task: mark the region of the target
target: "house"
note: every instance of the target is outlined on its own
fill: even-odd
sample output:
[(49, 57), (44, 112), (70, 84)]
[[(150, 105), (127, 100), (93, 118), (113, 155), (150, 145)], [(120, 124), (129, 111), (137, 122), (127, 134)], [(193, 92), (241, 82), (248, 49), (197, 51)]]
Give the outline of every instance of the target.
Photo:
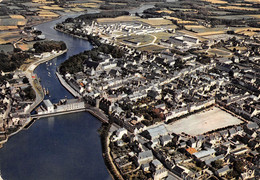
[(160, 169), (159, 169), (154, 172), (153, 177), (154, 175), (154, 180), (160, 180), (168, 176), (168, 170), (164, 168)]
[(173, 140), (172, 139), (170, 136), (171, 135), (165, 135), (163, 136), (162, 136), (159, 138), (160, 142), (161, 145), (164, 146)]
[(218, 177), (219, 176), (223, 176), (228, 173), (229, 170), (230, 172), (230, 169), (228, 165), (227, 165), (222, 168), (217, 170)]
[(193, 148), (196, 148), (196, 143), (197, 145), (195, 138), (192, 138), (187, 141), (187, 145)]
[(122, 138), (123, 136), (123, 135), (127, 134), (127, 130), (125, 128), (122, 128), (118, 129), (115, 136), (113, 136), (112, 141), (116, 141)]
[(153, 160), (153, 155), (151, 150), (147, 150), (147, 151), (140, 152), (138, 156), (138, 161), (139, 165), (147, 163)]
[(256, 124), (258, 123), (252, 122), (251, 122), (247, 124), (246, 127), (251, 130), (255, 130), (259, 128), (260, 127)]
[(149, 163), (144, 163), (146, 164), (142, 164), (141, 167), (144, 173), (145, 172), (149, 172), (150, 167)]
[(155, 170), (162, 168), (163, 168), (163, 164), (157, 159), (156, 159), (151, 162), (151, 163)]
[(44, 102), (43, 100), (44, 106), (46, 109), (48, 113), (53, 113), (54, 111), (54, 106), (48, 98), (47, 100), (44, 100)]
[(155, 127), (154, 127), (147, 130), (152, 140), (156, 138), (160, 138), (158, 137), (168, 134), (168, 132), (165, 126), (164, 125), (160, 125)]
[(215, 154), (216, 151), (213, 149), (207, 149), (209, 150), (204, 150), (194, 153), (193, 156), (194, 156), (198, 159), (205, 158), (205, 157), (209, 157)]

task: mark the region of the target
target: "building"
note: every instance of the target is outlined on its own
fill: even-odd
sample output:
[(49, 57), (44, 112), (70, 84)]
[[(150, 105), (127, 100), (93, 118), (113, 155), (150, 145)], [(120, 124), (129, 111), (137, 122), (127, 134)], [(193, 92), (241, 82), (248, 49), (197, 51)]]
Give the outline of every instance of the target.
[(147, 150), (149, 151), (140, 152), (138, 156), (138, 162), (140, 164), (138, 165), (147, 163), (153, 160), (153, 155), (151, 150)]
[(74, 110), (83, 109), (85, 108), (85, 104), (84, 101), (83, 101), (76, 99), (63, 99), (60, 101), (60, 105), (57, 106), (57, 112), (68, 111)]
[(44, 106), (46, 109), (48, 113), (53, 113), (54, 111), (54, 106), (48, 98), (47, 100), (44, 100), (44, 102), (43, 100)]

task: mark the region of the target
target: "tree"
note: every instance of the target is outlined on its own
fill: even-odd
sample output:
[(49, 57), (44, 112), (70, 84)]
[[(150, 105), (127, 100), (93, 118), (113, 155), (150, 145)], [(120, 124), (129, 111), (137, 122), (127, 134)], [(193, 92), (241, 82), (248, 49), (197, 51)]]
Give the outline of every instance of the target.
[(224, 164), (223, 160), (217, 160), (211, 163), (213, 167), (216, 167), (214, 168), (219, 169), (223, 167), (223, 162)]
[(24, 85), (25, 84), (29, 83), (29, 81), (27, 77), (26, 76), (23, 80)]

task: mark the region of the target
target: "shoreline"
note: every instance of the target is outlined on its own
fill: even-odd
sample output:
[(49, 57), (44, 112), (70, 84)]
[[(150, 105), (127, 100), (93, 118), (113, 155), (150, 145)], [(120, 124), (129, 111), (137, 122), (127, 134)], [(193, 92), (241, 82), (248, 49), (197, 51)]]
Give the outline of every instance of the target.
[[(113, 180), (120, 179), (118, 180), (123, 180), (123, 178), (121, 174), (114, 163), (110, 153), (109, 142), (109, 132), (110, 128), (108, 130), (102, 130), (100, 137), (102, 149), (103, 159), (105, 163), (107, 169), (110, 175)], [(105, 128), (107, 124), (109, 125), (109, 128), (111, 125), (110, 123), (105, 124), (103, 122), (100, 118), (102, 117), (97, 116), (93, 110), (91, 110), (92, 112), (92, 114), (89, 110), (91, 109), (86, 109), (86, 112), (90, 113), (90, 114), (98, 119), (102, 122), (101, 127), (103, 129)], [(75, 90), (74, 89), (66, 83), (68, 85), (66, 86), (64, 86), (61, 82), (59, 78), (61, 78), (65, 81), (57, 71), (56, 74), (58, 77), (57, 73), (58, 74), (60, 75), (58, 78), (60, 82), (64, 87), (65, 89), (67, 89), (73, 96), (73, 93), (69, 90), (71, 89)], [(57, 30), (58, 29), (54, 27), (54, 29), (60, 32), (73, 36), (79, 38), (83, 39), (84, 38), (68, 33), (61, 30)], [(103, 137), (104, 135), (105, 141), (103, 141)], [(67, 86), (70, 88), (66, 88)], [(90, 40), (89, 42), (91, 43)], [(104, 112), (103, 114), (105, 115)]]
[[(29, 77), (30, 78), (31, 78), (34, 71), (40, 64), (44, 63), (53, 59), (67, 52), (68, 49), (66, 49), (61, 52), (49, 57), (43, 59), (39, 61), (39, 60), (30, 64), (28, 68), (24, 71)], [(0, 146), (1, 144), (2, 146), (7, 142), (10, 137), (15, 135), (19, 133), (21, 131), (29, 124), (30, 124), (33, 119), (30, 116), (25, 123), (19, 128), (14, 132), (5, 136), (8, 137), (4, 140), (0, 142)], [(33, 103), (30, 108), (30, 112), (42, 102), (44, 98), (44, 96), (39, 100), (34, 99), (36, 100)], [(37, 94), (37, 91), (35, 87), (34, 88), (34, 84), (30, 82), (30, 84), (33, 88), (36, 94)], [(27, 72), (31, 69), (30, 68), (33, 64), (32, 72)], [(41, 89), (42, 91), (42, 87), (41, 85)], [(30, 74), (27, 74), (28, 73)]]

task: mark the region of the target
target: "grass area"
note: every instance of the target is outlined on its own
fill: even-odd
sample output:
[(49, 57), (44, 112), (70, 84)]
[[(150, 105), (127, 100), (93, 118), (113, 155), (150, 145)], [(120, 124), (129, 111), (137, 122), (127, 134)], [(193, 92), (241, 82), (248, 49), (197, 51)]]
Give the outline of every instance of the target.
[(145, 23), (152, 26), (157, 26), (170, 25), (173, 23), (169, 20), (161, 18), (149, 18), (147, 19), (138, 19), (138, 21)]
[(139, 45), (145, 45), (151, 43), (154, 39), (154, 37), (150, 35), (131, 35), (133, 36), (126, 37), (122, 37), (117, 39), (118, 42), (123, 42), (125, 40), (129, 40), (133, 42), (138, 42), (142, 43)]
[(140, 51), (155, 52), (159, 52), (164, 50), (168, 48), (164, 48), (160, 46), (154, 45), (147, 45), (149, 46), (144, 46), (136, 49)]
[(161, 40), (160, 39), (166, 40), (170, 37), (174, 35), (172, 33), (160, 32), (158, 33), (154, 33), (150, 35), (153, 35), (157, 37), (157, 40), (154, 42), (157, 43)]
[(85, 11), (85, 9), (79, 8), (72, 8), (69, 10), (76, 12), (80, 12)]

